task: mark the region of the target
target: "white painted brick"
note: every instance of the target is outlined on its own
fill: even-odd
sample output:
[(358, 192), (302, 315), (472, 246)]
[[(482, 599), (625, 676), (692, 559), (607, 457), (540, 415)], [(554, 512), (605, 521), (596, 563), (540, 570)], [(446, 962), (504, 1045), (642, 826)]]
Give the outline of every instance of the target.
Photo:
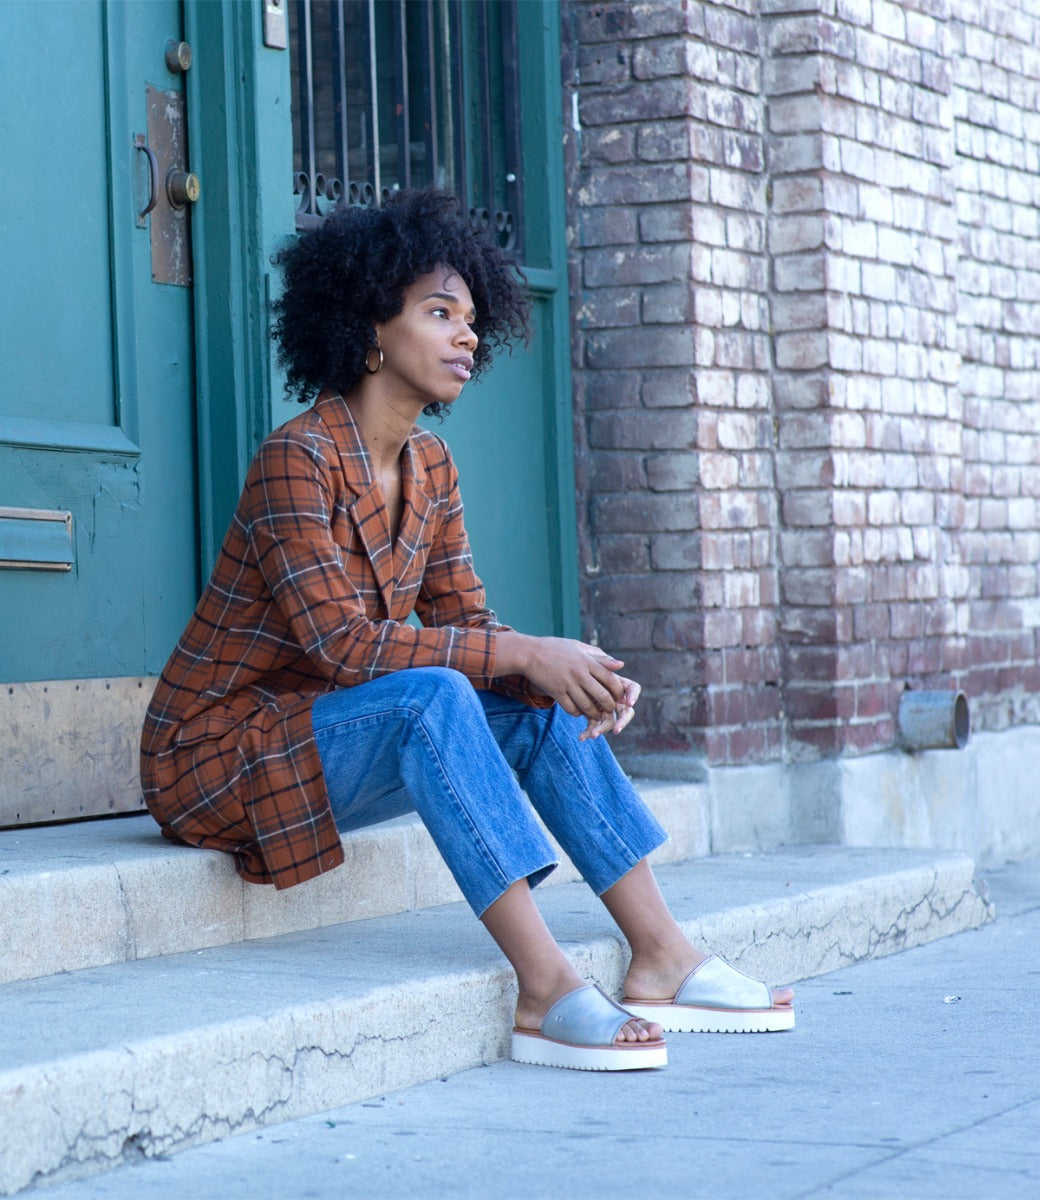
[(867, 519), (872, 526), (878, 526), (893, 525), (899, 518), (899, 496), (897, 492), (891, 491), (878, 491), (867, 497)]
[(739, 324), (741, 319), (741, 293), (727, 289), (721, 293), (722, 302), (721, 319), (720, 323), (724, 327), (731, 327)]
[(850, 294), (859, 294), (865, 290), (861, 281), (861, 262), (857, 259), (835, 254), (830, 254), (826, 261), (827, 284), (831, 288)]
[(896, 296), (896, 274), (893, 267), (884, 263), (864, 263), (861, 270), (862, 280), (862, 292), (866, 296), (882, 300), (893, 300)]
[(768, 377), (758, 373), (744, 373), (738, 376), (737, 385), (736, 402), (739, 409), (765, 409), (769, 407), (771, 400), (771, 391)]
[(873, 0), (872, 9), (872, 26), (875, 32), (885, 37), (898, 41), (904, 41), (907, 35), (906, 16), (901, 6), (888, 0)]
[(842, 334), (831, 332), (828, 338), (828, 358), (830, 366), (836, 370), (852, 372), (860, 371), (862, 366), (863, 356), (863, 347), (860, 339)]
[(878, 232), (875, 223), (871, 221), (844, 221), (842, 229), (842, 248), (846, 254), (864, 258), (876, 258), (878, 254)]
[(736, 384), (733, 373), (728, 371), (704, 370), (697, 374), (697, 390), (698, 400), (705, 405), (723, 408), (730, 408), (735, 404)]

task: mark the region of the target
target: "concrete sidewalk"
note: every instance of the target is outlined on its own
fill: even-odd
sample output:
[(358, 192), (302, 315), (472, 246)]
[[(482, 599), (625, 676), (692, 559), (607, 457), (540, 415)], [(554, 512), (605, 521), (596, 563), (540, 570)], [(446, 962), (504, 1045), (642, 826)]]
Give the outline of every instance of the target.
[(461, 1197), (500, 1200), (672, 1197), (744, 1200), (753, 1196), (895, 1200), (1027, 1200), (1040, 1193), (1040, 861), (985, 873), (999, 914), (994, 924), (804, 982), (798, 988), (798, 1028), (791, 1033), (759, 1036), (671, 1035), (667, 1070), (614, 1075), (556, 1071), (502, 1062), (326, 1113), (77, 1182), (36, 1191), (51, 1200), (328, 1200), (335, 1198)]

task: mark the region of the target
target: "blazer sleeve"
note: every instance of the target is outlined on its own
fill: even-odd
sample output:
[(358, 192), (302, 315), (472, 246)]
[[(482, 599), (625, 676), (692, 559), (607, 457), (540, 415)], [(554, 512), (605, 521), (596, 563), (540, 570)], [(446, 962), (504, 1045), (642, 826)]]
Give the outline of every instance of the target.
[[(328, 460), (328, 449), (319, 439), (276, 435), (266, 440), (253, 464), (247, 484), (248, 536), (264, 579), (293, 636), (318, 670), (337, 687), (351, 686), (400, 669), (425, 666), (444, 666), (458, 670), (480, 687), (490, 687), (494, 676), (495, 624), (479, 618), (472, 588), (457, 611), (459, 620), (420, 629), (398, 621), (371, 619), (356, 581), (351, 578), (349, 556), (333, 537), (332, 526), (336, 492)], [(449, 579), (448, 562), (441, 561), (439, 578)]]

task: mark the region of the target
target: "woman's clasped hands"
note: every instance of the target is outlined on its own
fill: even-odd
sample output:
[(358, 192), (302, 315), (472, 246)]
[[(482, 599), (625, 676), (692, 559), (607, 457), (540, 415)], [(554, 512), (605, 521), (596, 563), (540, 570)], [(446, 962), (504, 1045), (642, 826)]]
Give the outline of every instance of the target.
[(631, 721), (641, 689), (638, 683), (617, 673), (625, 664), (596, 646), (573, 639), (556, 637), (535, 637), (510, 631), (498, 634), (498, 674), (518, 672), (526, 676), (539, 692), (552, 698), (570, 715), (584, 717), (587, 724), (579, 740), (595, 738), (607, 732), (620, 733)]

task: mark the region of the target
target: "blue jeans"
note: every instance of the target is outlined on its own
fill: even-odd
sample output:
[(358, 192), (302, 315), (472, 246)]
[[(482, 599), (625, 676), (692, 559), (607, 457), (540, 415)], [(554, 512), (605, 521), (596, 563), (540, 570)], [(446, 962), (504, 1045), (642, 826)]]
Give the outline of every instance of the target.
[(492, 692), (478, 690), (458, 671), (436, 667), (407, 669), (322, 696), (313, 703), (313, 728), (336, 824), (344, 833), (417, 810), (470, 906), (479, 917), (512, 884), (525, 877), (533, 887), (557, 865), (553, 849), (533, 815), (521, 789), (596, 894), (602, 894), (667, 837), (622, 772), (604, 738), (578, 741), (586, 722), (568, 715), (557, 705), (541, 710)]

